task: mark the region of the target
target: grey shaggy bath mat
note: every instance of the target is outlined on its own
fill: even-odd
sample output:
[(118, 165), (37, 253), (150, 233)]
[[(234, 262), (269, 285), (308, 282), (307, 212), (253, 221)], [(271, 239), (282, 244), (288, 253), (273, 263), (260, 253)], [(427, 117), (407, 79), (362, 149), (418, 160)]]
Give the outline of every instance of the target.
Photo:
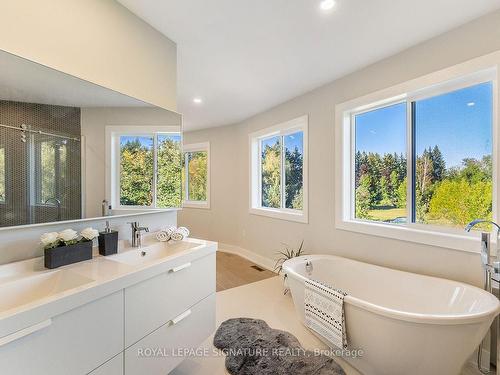
[(224, 351), (227, 356), (225, 362), (227, 370), (234, 375), (341, 375), (346, 375), (343, 370), (331, 357), (316, 355), (312, 352), (304, 350), (296, 338), (291, 334), (287, 332), (270, 328), (265, 321), (247, 318), (229, 319), (222, 323), (215, 334), (214, 341), (214, 346)]

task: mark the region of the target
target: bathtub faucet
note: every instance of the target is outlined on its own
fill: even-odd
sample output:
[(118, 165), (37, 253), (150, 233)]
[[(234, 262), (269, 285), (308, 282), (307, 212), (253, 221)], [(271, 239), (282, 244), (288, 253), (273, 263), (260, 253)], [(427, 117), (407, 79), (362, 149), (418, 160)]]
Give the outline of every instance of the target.
[(306, 271), (308, 275), (311, 275), (313, 270), (313, 265), (311, 261), (310, 260), (306, 260), (306, 266), (305, 264)]
[[(481, 232), (481, 258), (485, 274), (485, 278), (484, 289), (492, 294), (492, 278), (495, 273), (499, 273), (500, 271), (499, 243), (500, 227), (497, 223), (487, 220), (478, 219), (471, 222), (466, 226), (465, 230), (468, 232), (475, 226), (482, 223), (490, 224), (496, 227), (497, 241), (496, 261), (491, 264), (490, 255), (490, 250), (491, 246), (490, 237), (490, 233), (485, 232)], [(482, 362), (483, 343), (482, 341), (477, 351), (477, 365), (481, 374), (489, 374), (491, 371), (483, 369)], [(490, 353), (497, 353), (497, 345), (496, 341), (491, 341)], [(495, 319), (494, 325), (498, 324)], [(490, 333), (495, 332), (490, 329)], [(491, 356), (490, 361), (491, 363)]]
[[(483, 265), (489, 276), (492, 274), (500, 272), (500, 263), (497, 249), (497, 258), (495, 262), (491, 263), (490, 256), (491, 241), (490, 240), (490, 233), (485, 232), (481, 232), (481, 258)], [(472, 228), (479, 224), (484, 223), (490, 224), (496, 227), (497, 231), (497, 241), (500, 234), (500, 226), (496, 223), (492, 221), (479, 219), (471, 222), (465, 228), (466, 232), (470, 232)], [(485, 281), (488, 283), (488, 280)]]

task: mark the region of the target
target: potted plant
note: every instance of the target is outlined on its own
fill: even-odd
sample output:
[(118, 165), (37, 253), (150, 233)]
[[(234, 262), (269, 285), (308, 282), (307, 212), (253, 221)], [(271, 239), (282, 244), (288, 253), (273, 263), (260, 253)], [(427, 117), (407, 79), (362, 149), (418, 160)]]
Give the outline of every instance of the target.
[[(307, 254), (303, 250), (304, 239), (300, 245), (297, 249), (290, 248), (288, 244), (284, 244), (284, 250), (276, 253), (280, 256), (277, 260), (275, 264), (274, 271), (278, 273), (279, 276), (283, 270), (283, 263), (288, 260), (297, 257)], [(284, 285), (284, 294), (286, 294), (290, 291), (286, 284), (287, 276), (285, 273), (283, 277)]]
[(52, 232), (43, 234), (40, 239), (44, 249), (44, 261), (45, 267), (51, 269), (78, 262), (91, 259), (92, 257), (92, 247), (93, 239), (98, 236), (98, 231), (91, 228), (86, 228), (79, 233), (71, 229), (67, 229), (60, 232)]

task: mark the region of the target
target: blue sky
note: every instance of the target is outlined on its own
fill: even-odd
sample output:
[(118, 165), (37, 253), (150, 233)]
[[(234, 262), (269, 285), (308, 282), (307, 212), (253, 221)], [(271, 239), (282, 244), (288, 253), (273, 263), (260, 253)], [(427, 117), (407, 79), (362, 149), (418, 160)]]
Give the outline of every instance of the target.
[[(416, 102), (416, 144), (417, 154), (421, 155), (422, 151), (426, 148), (438, 145), (445, 159), (447, 167), (460, 166), (463, 158), (470, 157), (479, 159), (492, 152), (492, 83), (485, 83)], [(406, 153), (406, 104), (402, 103), (356, 116), (356, 149), (362, 151), (383, 153)]]
[(267, 146), (271, 147), (273, 146), (277, 143), (279, 143), (280, 138), (277, 136), (274, 137), (265, 139), (262, 140), (262, 150), (263, 152), (266, 147)]
[[(293, 152), (296, 146), (302, 154), (303, 150), (303, 134), (304, 133), (300, 132), (295, 133), (284, 136), (284, 142), (286, 148)], [(275, 137), (269, 138), (262, 140), (262, 149), (265, 149), (266, 146), (272, 146), (278, 142), (281, 137), (277, 136)]]
[[(142, 146), (147, 146), (145, 147), (152, 148), (153, 146), (153, 137), (151, 136), (121, 136), (120, 139), (120, 145), (125, 145), (128, 141), (132, 142), (136, 140), (139, 140)], [(158, 137), (158, 141), (161, 142), (166, 139), (171, 139), (180, 142), (181, 140), (181, 136), (177, 134), (176, 135), (170, 134), (159, 134)]]
[(301, 154), (303, 151), (303, 132), (299, 132), (293, 134), (287, 135), (284, 137), (285, 147), (291, 151), (293, 152), (296, 146)]

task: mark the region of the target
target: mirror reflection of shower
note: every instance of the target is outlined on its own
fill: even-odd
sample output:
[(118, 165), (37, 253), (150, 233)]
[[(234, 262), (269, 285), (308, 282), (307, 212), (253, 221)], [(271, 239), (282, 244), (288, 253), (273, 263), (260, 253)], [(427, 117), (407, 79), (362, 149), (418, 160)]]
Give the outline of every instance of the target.
[(81, 219), (81, 171), (80, 108), (5, 101), (0, 101), (0, 226), (6, 226), (76, 219)]

